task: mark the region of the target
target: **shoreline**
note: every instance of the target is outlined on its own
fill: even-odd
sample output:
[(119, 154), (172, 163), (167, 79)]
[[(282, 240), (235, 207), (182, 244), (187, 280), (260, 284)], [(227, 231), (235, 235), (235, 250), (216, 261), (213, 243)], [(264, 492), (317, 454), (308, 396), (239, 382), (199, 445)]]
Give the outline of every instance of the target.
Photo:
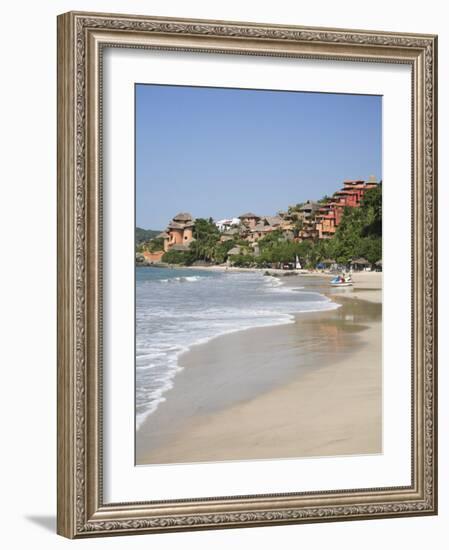
[(320, 276), (329, 277), (335, 275), (329, 271), (309, 270), (304, 269), (298, 270), (294, 269), (290, 270), (274, 268), (240, 267), (222, 265), (201, 265), (197, 266), (191, 265), (167, 264), (159, 264), (136, 264), (136, 267), (142, 268), (161, 269), (198, 270), (225, 272), (242, 272), (269, 273), (270, 275), (293, 276)]
[[(206, 343), (196, 345), (179, 357), (179, 364), (184, 369), (176, 375), (174, 387), (166, 393), (166, 400), (143, 423), (137, 435), (136, 456), (138, 464), (173, 463), (219, 460), (231, 460), (370, 453), (381, 452), (381, 369), (379, 349), (381, 342), (381, 273), (354, 273), (354, 292), (336, 291), (326, 286), (313, 276), (310, 280), (310, 290), (318, 291), (341, 305), (338, 309), (295, 315), (294, 323), (247, 329), (218, 336)], [(345, 408), (344, 401), (352, 403), (348, 410), (367, 409), (355, 412), (352, 420), (345, 414), (335, 426), (335, 411), (329, 411), (326, 403), (334, 403), (337, 411)], [(361, 379), (356, 366), (363, 364), (367, 377)], [(286, 278), (282, 283), (295, 287), (296, 277)], [(368, 392), (370, 397), (363, 407), (360, 398)], [(292, 422), (292, 417), (301, 417), (301, 422)], [(268, 425), (265, 412), (270, 410)], [(298, 441), (298, 430), (304, 435)], [(330, 389), (329, 380), (335, 381)]]
[[(205, 345), (217, 338), (237, 333), (255, 329), (275, 327), (287, 325), (295, 322), (295, 316), (300, 313), (311, 313), (339, 307), (324, 291), (310, 288), (309, 291), (319, 294), (321, 298), (327, 297), (328, 307), (299, 311), (278, 312), (274, 314), (276, 318), (264, 323), (254, 323), (246, 325), (242, 325), (231, 328), (221, 328), (221, 332), (207, 336), (197, 336), (197, 339), (183, 346), (185, 348), (176, 354), (176, 362), (177, 366), (172, 370), (172, 374), (166, 381), (166, 386), (162, 390), (157, 398), (156, 405), (150, 410), (142, 413), (136, 416), (136, 429), (138, 432), (149, 416), (153, 414), (157, 409), (166, 399), (165, 395), (172, 389), (174, 381), (177, 377), (177, 373), (183, 368), (180, 361), (185, 354), (188, 353), (197, 346)], [(276, 275), (276, 271), (286, 275), (301, 275), (298, 273), (287, 272), (282, 270), (270, 270), (274, 273), (270, 273), (266, 270), (261, 274), (261, 270), (253, 268), (240, 268), (224, 269), (223, 266), (216, 266), (215, 271), (219, 273), (230, 272), (232, 274), (244, 272), (249, 273), (255, 273), (264, 278), (268, 283), (271, 279), (276, 286), (295, 287), (300, 283), (296, 277), (288, 277), (285, 279)], [(196, 276), (189, 277), (189, 272), (183, 274), (183, 270), (196, 271), (198, 268), (182, 266), (174, 269), (174, 271), (179, 271), (180, 276), (175, 279), (196, 279)], [(320, 273), (316, 273), (320, 280), (324, 280)], [(210, 270), (210, 267), (204, 267), (204, 271)], [(303, 285), (297, 289), (304, 289)], [(325, 287), (326, 291), (329, 289)]]

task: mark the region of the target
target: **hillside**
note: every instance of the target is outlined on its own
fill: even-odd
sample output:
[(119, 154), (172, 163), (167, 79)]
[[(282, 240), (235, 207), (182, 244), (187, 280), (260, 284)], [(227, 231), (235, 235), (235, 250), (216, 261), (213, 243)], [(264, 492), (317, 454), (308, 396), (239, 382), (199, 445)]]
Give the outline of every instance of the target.
[(150, 241), (148, 240), (152, 239), (162, 232), (159, 230), (145, 229), (138, 227), (136, 227), (135, 240), (136, 238), (136, 244), (141, 244), (139, 243)]

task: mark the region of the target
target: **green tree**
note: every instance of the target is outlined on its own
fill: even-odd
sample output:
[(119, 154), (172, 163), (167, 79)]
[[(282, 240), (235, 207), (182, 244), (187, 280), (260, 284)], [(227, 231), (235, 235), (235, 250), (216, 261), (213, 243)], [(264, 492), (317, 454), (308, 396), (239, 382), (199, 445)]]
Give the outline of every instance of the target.
[(190, 251), (181, 251), (172, 249), (166, 252), (162, 257), (162, 261), (169, 264), (186, 265), (190, 265), (194, 262), (194, 257)]
[(382, 237), (382, 182), (377, 187), (369, 190), (365, 193), (361, 207), (365, 214), (365, 226), (363, 232), (363, 236), (369, 236)]
[(136, 245), (146, 242), (155, 237), (162, 232), (159, 230), (143, 229), (139, 227), (136, 227), (135, 232), (135, 237)]
[(224, 263), (228, 257), (228, 253), (236, 244), (234, 240), (230, 240), (222, 242), (217, 242), (214, 248), (213, 257), (216, 263)]
[(293, 227), (293, 233), (295, 237), (297, 237), (304, 226), (304, 223), (302, 219), (297, 219), (294, 224)]
[(209, 262), (214, 260), (214, 252), (220, 238), (220, 233), (212, 219), (213, 218), (205, 219), (200, 218), (195, 220), (195, 223), (193, 233), (194, 240), (190, 244), (190, 249), (195, 259)]
[(359, 208), (345, 208), (342, 219), (337, 229), (333, 242), (333, 256), (340, 263), (347, 263), (351, 258), (360, 257), (364, 257), (372, 263), (382, 258), (382, 185), (379, 186), (366, 192)]
[(148, 251), (153, 252), (162, 251), (164, 248), (164, 239), (161, 237), (157, 238), (155, 238), (146, 243), (147, 249)]
[(327, 204), (325, 203), (329, 202), (330, 198), (327, 194), (322, 197), (322, 198), (317, 201), (320, 204)]
[(246, 254), (240, 254), (238, 255), (232, 256), (232, 264), (237, 267), (250, 267), (256, 264), (254, 257), (251, 256)]

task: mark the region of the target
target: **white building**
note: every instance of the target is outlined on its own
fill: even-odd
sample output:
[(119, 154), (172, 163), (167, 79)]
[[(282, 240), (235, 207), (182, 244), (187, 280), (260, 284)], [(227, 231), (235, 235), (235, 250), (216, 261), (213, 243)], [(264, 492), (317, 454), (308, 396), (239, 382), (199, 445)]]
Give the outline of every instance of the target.
[(226, 231), (230, 229), (234, 226), (236, 226), (240, 224), (240, 219), (235, 217), (234, 218), (218, 220), (215, 223), (220, 232), (222, 232)]

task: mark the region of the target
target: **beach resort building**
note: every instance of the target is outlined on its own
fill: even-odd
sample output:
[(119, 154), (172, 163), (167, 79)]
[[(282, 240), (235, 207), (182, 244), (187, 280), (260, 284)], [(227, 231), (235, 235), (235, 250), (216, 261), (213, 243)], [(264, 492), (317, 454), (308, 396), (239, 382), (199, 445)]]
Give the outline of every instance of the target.
[(317, 212), (316, 217), (316, 230), (318, 233), (318, 239), (325, 239), (333, 237), (335, 233), (338, 224), (336, 210), (332, 204), (333, 203), (327, 203), (320, 207)]
[(311, 220), (315, 215), (316, 211), (319, 209), (320, 205), (318, 202), (307, 200), (299, 209), (299, 219), (304, 222), (305, 221)]
[(303, 218), (303, 228), (299, 235), (300, 240), (309, 239), (328, 239), (333, 237), (342, 219), (345, 207), (358, 208), (361, 204), (366, 191), (377, 187), (379, 184), (374, 176), (370, 176), (369, 181), (359, 180), (347, 180), (343, 182), (343, 186), (339, 191), (335, 192), (332, 198), (322, 204), (312, 203), (305, 203), (306, 209)]
[(223, 233), (224, 232), (228, 231), (237, 226), (240, 225), (240, 219), (235, 217), (234, 218), (224, 219), (216, 221), (215, 224), (219, 231)]
[(164, 240), (164, 251), (166, 252), (171, 249), (178, 250), (188, 250), (190, 242), (193, 240), (193, 236), (194, 220), (190, 213), (181, 212), (174, 217), (170, 222), (165, 232), (160, 235)]
[(318, 202), (307, 200), (299, 209), (297, 216), (297, 220), (301, 223), (301, 228), (298, 234), (298, 240), (315, 240), (318, 236), (318, 232), (316, 228), (316, 221), (315, 219), (316, 213), (320, 207), (320, 204)]
[[(277, 230), (287, 231), (291, 229), (291, 222), (284, 222), (281, 216), (256, 216), (251, 213), (251, 217), (246, 217), (242, 219), (246, 220), (242, 224), (242, 228), (240, 232), (241, 237), (250, 242), (256, 242), (271, 232)], [(249, 216), (248, 214), (243, 216)]]
[(244, 226), (250, 229), (254, 229), (257, 224), (261, 218), (261, 217), (253, 213), (249, 212), (239, 216), (239, 219)]
[(379, 184), (372, 175), (369, 179), (366, 183), (364, 180), (346, 180), (342, 189), (338, 191), (334, 194), (334, 197), (340, 205), (352, 207), (359, 207), (366, 191), (375, 187)]
[(238, 238), (240, 238), (245, 232), (246, 231), (242, 230), (241, 226), (235, 226), (231, 228), (222, 232), (220, 239), (221, 242), (224, 242)]

